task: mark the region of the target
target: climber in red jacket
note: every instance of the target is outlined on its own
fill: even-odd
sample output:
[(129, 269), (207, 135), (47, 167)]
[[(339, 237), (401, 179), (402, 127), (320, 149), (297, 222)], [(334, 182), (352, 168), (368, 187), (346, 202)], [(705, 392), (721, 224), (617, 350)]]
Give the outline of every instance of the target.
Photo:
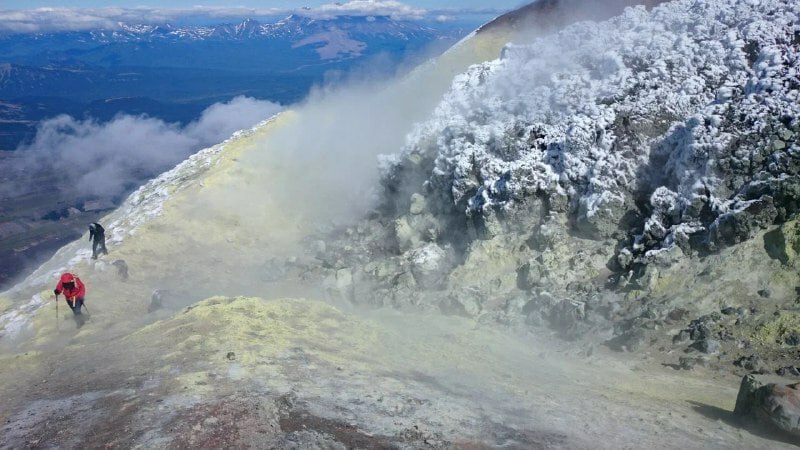
[(81, 307), (83, 306), (85, 293), (85, 286), (79, 278), (70, 273), (63, 273), (54, 291), (56, 297), (56, 301), (58, 301), (58, 296), (63, 292), (67, 303), (75, 315), (81, 315)]

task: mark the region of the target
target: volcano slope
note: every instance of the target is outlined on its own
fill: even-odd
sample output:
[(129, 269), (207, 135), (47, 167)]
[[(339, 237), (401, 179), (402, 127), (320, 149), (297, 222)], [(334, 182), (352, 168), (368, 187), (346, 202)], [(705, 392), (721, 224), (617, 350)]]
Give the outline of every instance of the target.
[(735, 428), (728, 418), (736, 392), (736, 381), (712, 372), (682, 378), (642, 361), (606, 358), (600, 351), (590, 356), (559, 343), (527, 337), (523, 340), (459, 317), (423, 316), (384, 311), (366, 315), (310, 300), (215, 297), (115, 341), (68, 340), (56, 354), (43, 350), (6, 358), (17, 367), (12, 380), (4, 369), (4, 444), (9, 447), (110, 447), (406, 448), (615, 448), (639, 445), (652, 448), (780, 448), (784, 443)]
[[(206, 152), (210, 163), (206, 171), (184, 165), (169, 175), (181, 180), (180, 189), (171, 192), (155, 214), (135, 226), (132, 222), (147, 215), (146, 200), (134, 207), (139, 215), (121, 211), (113, 229), (134, 231), (113, 239), (112, 254), (128, 262), (129, 279), (120, 280), (115, 267), (102, 261), (90, 263), (88, 251), (71, 249), (80, 256), (72, 267), (90, 286), (91, 319), (80, 329), (69, 319), (55, 322), (52, 302), (32, 313), (33, 326), (20, 329), (17, 345), (4, 353), (1, 370), (3, 447), (101, 447), (183, 448), (187, 447), (330, 448), (577, 448), (634, 446), (688, 448), (778, 448), (785, 443), (770, 432), (738, 428), (730, 416), (739, 378), (706, 369), (681, 377), (648, 359), (611, 357), (604, 348), (576, 349), (571, 344), (530, 334), (517, 336), (470, 318), (359, 308), (330, 298), (331, 289), (316, 293), (304, 257), (297, 239), (307, 231), (280, 223), (277, 207), (252, 212), (234, 228), (240, 232), (231, 237), (231, 224), (187, 220), (197, 209), (214, 216), (210, 204), (197, 205), (196, 189), (205, 191), (203, 198), (228, 197), (233, 182), (240, 189), (258, 182), (247, 178), (247, 153), (258, 151), (258, 136), (284, 124), (286, 114), (250, 135), (234, 139), (217, 152)], [(175, 302), (192, 304), (173, 313), (167, 307), (148, 313), (152, 289), (164, 287), (164, 305), (171, 290)], [(273, 234), (256, 244), (246, 240), (248, 226), (261, 226), (274, 219)], [(260, 297), (218, 296), (196, 303), (193, 296), (245, 290), (260, 293)], [(150, 201), (166, 183), (167, 176), (147, 186)], [(181, 298), (169, 280), (180, 280), (190, 298)], [(281, 298), (298, 292), (327, 301)], [(271, 264), (264, 255), (267, 244), (273, 257), (284, 256), (280, 264)], [(287, 267), (273, 282), (268, 267)], [(245, 279), (253, 266), (261, 278)], [(229, 238), (247, 244), (231, 249)], [(270, 183), (286, 182), (276, 173)]]
[[(602, 303), (621, 316), (599, 321), (592, 302), (566, 290), (585, 277), (598, 278), (609, 258), (626, 247), (613, 240), (573, 236), (567, 214), (536, 230), (553, 230), (551, 242), (519, 246), (530, 237), (513, 228), (514, 208), (501, 218), (491, 206), (506, 197), (480, 183), (461, 193), (440, 178), (449, 162), (412, 149), (391, 161), (382, 182), (387, 189), (382, 208), (360, 223), (340, 227), (370, 203), (355, 194), (376, 181), (356, 169), (368, 155), (401, 146), (393, 139), (373, 139), (363, 128), (364, 116), (377, 114), (373, 101), (395, 105), (413, 120), (426, 109), (397, 101), (418, 90), (400, 86), (396, 90), (368, 91), (362, 104), (335, 92), (202, 152), (140, 189), (103, 221), (109, 233), (109, 258), (94, 262), (84, 241), (70, 244), (13, 290), (3, 293), (0, 431), (3, 447), (276, 448), (789, 448), (796, 440), (773, 430), (740, 425), (731, 415), (740, 376), (712, 364), (697, 364), (693, 371), (677, 371), (663, 364), (682, 348), (656, 349), (670, 332), (659, 317), (646, 319), (656, 325), (633, 353), (616, 353), (603, 343), (613, 336), (637, 306), (650, 305), (641, 293), (664, 292), (657, 279), (648, 285), (631, 276), (631, 288), (604, 291)], [(91, 317), (81, 328), (70, 318), (58, 317), (48, 293), (62, 270), (75, 271), (88, 285)], [(463, 63), (494, 58), (509, 35), (479, 34), (445, 56)], [(492, 64), (507, 64), (509, 55), (525, 53), (518, 47), (507, 47), (505, 60), (472, 67), (445, 98), (448, 106), (465, 80), (489, 79)], [(406, 82), (436, 86), (427, 76), (442, 80), (460, 63), (441, 59)], [(486, 209), (443, 208), (442, 192), (492, 200)], [(710, 255), (721, 265), (737, 251), (742, 261), (759, 255), (751, 240)], [(542, 261), (573, 270), (551, 271), (551, 294), (531, 272)], [(771, 265), (752, 271), (755, 277), (774, 271), (788, 278), (792, 270)], [(568, 253), (584, 257), (576, 243), (590, 247), (589, 256), (571, 263), (560, 260)], [(719, 304), (686, 301), (687, 315)], [(418, 224), (439, 222), (446, 233), (430, 233)], [(551, 321), (557, 334), (567, 332), (577, 343), (552, 338)], [(626, 13), (645, 25), (647, 12), (639, 9)], [(345, 107), (365, 109), (343, 121)], [(351, 152), (337, 152), (336, 140), (343, 140)], [(420, 132), (416, 144), (437, 142)], [(718, 279), (737, 279), (733, 270)], [(681, 264), (701, 264), (688, 256)], [(783, 293), (773, 287), (772, 300)]]

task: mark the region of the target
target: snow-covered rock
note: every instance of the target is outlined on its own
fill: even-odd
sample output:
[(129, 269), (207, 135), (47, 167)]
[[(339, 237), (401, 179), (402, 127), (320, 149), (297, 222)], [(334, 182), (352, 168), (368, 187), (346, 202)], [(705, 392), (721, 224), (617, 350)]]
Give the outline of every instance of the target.
[[(499, 59), (475, 65), (457, 77), (428, 121), (415, 125), (400, 153), (380, 158), (384, 191), (381, 217), (366, 222), (387, 226), (395, 252), (370, 254), (369, 268), (423, 253), (430, 248), (451, 249), (452, 257), (444, 264), (426, 270), (426, 279), (443, 279), (443, 283), (411, 283), (403, 265), (368, 281), (389, 300), (375, 300), (376, 305), (410, 305), (517, 326), (552, 326), (571, 338), (600, 339), (612, 348), (629, 350), (656, 345), (691, 345), (673, 337), (666, 325), (683, 320), (669, 317), (674, 310), (701, 315), (732, 308), (746, 310), (772, 292), (773, 307), (789, 307), (800, 283), (797, 236), (800, 184), (800, 4), (783, 0), (754, 2), (677, 0), (654, 8), (634, 7), (607, 22), (581, 22), (531, 41), (507, 44)], [(727, 334), (694, 345), (707, 353), (724, 353), (741, 344)]]
[[(756, 231), (795, 216), (800, 206), (800, 4), (783, 0), (769, 0), (757, 2), (677, 0), (647, 11), (644, 7), (628, 8), (623, 15), (603, 23), (583, 22), (529, 43), (507, 44), (500, 59), (475, 66), (455, 78), (452, 87), (428, 122), (416, 126), (401, 157), (394, 159), (387, 171), (396, 192), (424, 187), (428, 209), (455, 222), (466, 221), (478, 227), (477, 237), (492, 238), (501, 228), (519, 230), (519, 221), (546, 223), (556, 214), (564, 214), (572, 234), (596, 240), (612, 239), (623, 244), (629, 262), (647, 263), (659, 249), (679, 246), (685, 251), (712, 252), (752, 237)], [(398, 176), (409, 166), (422, 168), (422, 176)], [(412, 185), (405, 190), (396, 187), (406, 182)]]

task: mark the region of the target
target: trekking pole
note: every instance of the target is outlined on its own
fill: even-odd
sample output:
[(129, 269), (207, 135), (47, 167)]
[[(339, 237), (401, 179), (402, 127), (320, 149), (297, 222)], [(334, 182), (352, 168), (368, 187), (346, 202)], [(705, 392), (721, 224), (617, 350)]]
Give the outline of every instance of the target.
[(91, 316), (91, 314), (88, 308), (85, 303), (82, 303), (82, 308), (84, 308), (89, 316)]
[(56, 309), (56, 319), (57, 329), (58, 331), (60, 327), (59, 322), (58, 303), (58, 294), (55, 295)]

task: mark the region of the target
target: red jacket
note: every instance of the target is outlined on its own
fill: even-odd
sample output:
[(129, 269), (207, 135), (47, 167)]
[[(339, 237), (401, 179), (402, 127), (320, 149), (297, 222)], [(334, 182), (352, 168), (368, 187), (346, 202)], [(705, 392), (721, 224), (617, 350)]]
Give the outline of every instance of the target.
[[(63, 293), (67, 299), (82, 298), (85, 296), (85, 286), (79, 278), (69, 273), (64, 273), (53, 292), (57, 295)], [(72, 288), (65, 288), (63, 284), (72, 282), (74, 284)]]

